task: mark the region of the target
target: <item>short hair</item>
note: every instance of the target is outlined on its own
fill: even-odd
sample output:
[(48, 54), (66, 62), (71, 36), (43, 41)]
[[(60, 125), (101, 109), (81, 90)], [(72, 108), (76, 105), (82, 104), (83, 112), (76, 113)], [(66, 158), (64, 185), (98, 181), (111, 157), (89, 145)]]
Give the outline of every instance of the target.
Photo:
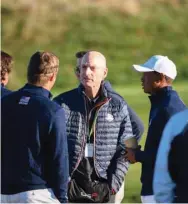
[(75, 56), (77, 58), (81, 58), (88, 52), (86, 51), (80, 51), (76, 53)]
[(28, 66), (27, 75), (28, 82), (32, 84), (36, 84), (38, 83), (42, 85), (43, 85), (48, 81), (49, 75), (49, 74), (58, 72), (59, 65), (59, 61), (58, 57), (54, 54), (50, 52), (40, 52), (38, 51), (31, 56), (30, 61)]
[[(79, 59), (83, 57), (87, 52), (88, 51), (80, 51), (76, 53), (75, 56), (78, 60)], [(80, 71), (80, 67), (76, 66), (75, 71), (75, 73), (79, 73)]]
[(5, 80), (5, 76), (7, 72), (9, 74), (12, 70), (13, 61), (13, 57), (7, 53), (3, 51), (1, 51), (1, 58), (0, 62), (1, 76), (1, 80)]

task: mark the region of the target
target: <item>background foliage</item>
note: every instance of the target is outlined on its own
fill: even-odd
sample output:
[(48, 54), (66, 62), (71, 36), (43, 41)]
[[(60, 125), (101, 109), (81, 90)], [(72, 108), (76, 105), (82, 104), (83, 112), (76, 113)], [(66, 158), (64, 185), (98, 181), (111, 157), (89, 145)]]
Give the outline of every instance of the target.
[(75, 86), (76, 82), (73, 71), (75, 64), (75, 52), (89, 49), (101, 51), (106, 56), (109, 69), (108, 79), (115, 85), (120, 85), (133, 83), (138, 77), (136, 73), (131, 69), (132, 64), (143, 63), (146, 59), (155, 54), (160, 54), (169, 56), (177, 64), (179, 76), (177, 80), (185, 80), (188, 76), (187, 62), (188, 44), (188, 1), (168, 0), (159, 1), (141, 0), (66, 0), (53, 0), (53, 4), (51, 0), (2, 0), (2, 49), (12, 54), (15, 59), (14, 81), (13, 79), (9, 86), (13, 88), (17, 88), (25, 81), (26, 69), (30, 56), (37, 50), (47, 50), (52, 51), (60, 57), (61, 63), (61, 69), (56, 88), (69, 88)]

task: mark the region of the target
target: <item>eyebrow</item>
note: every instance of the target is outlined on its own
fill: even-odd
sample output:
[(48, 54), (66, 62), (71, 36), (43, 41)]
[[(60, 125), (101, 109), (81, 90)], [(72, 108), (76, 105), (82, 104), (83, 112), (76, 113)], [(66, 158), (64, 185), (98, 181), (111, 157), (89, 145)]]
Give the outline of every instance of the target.
[(80, 67), (84, 67), (84, 68), (88, 67), (92, 68), (96, 68), (98, 66), (92, 65), (91, 66), (88, 64), (84, 64)]

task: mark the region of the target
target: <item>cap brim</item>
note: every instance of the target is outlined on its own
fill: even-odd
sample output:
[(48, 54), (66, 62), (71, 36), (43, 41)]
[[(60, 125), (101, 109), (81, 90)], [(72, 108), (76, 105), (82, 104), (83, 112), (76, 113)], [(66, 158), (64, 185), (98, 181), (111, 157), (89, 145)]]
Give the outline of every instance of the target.
[(149, 68), (138, 65), (133, 65), (133, 67), (136, 71), (141, 72), (153, 72), (154, 70)]

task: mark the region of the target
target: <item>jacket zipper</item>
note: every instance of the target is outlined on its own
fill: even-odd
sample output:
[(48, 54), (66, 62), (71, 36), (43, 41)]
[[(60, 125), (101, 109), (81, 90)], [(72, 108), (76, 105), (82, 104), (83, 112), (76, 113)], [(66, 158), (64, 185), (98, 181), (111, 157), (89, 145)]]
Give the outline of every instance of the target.
[[(95, 161), (96, 155), (96, 149), (95, 151), (96, 144), (96, 140), (95, 142), (96, 138), (95, 136), (96, 134), (96, 122), (94, 125), (94, 133), (93, 131), (94, 139), (94, 153), (93, 158), (94, 164), (94, 168), (98, 177), (100, 178), (100, 176), (98, 172), (95, 163), (96, 165), (96, 159)], [(98, 113), (103, 106), (108, 102), (112, 99), (111, 98), (109, 99), (102, 105), (100, 107), (97, 111), (97, 115)]]
[[(72, 173), (71, 176), (71, 178), (74, 172), (77, 168), (80, 162), (82, 155), (83, 150), (85, 146), (85, 136), (86, 136), (85, 134), (82, 141), (82, 145), (80, 154), (78, 160)], [(89, 122), (88, 118), (89, 118), (87, 113), (86, 102), (84, 97), (84, 102), (86, 103), (84, 103), (86, 114), (86, 119), (85, 132), (87, 131), (89, 134), (89, 125), (87, 124), (89, 124), (88, 120)], [(94, 164), (94, 168), (98, 177), (100, 177), (100, 176), (96, 168), (95, 163), (96, 163), (95, 160), (95, 125), (94, 128), (94, 154), (93, 158)], [(111, 100), (112, 99), (109, 99), (102, 105), (101, 106), (97, 112), (99, 112), (99, 111), (105, 104)], [(94, 108), (95, 108), (97, 107), (93, 107), (90, 112), (89, 115), (90, 117), (90, 115)], [(87, 127), (88, 125), (88, 129)]]

